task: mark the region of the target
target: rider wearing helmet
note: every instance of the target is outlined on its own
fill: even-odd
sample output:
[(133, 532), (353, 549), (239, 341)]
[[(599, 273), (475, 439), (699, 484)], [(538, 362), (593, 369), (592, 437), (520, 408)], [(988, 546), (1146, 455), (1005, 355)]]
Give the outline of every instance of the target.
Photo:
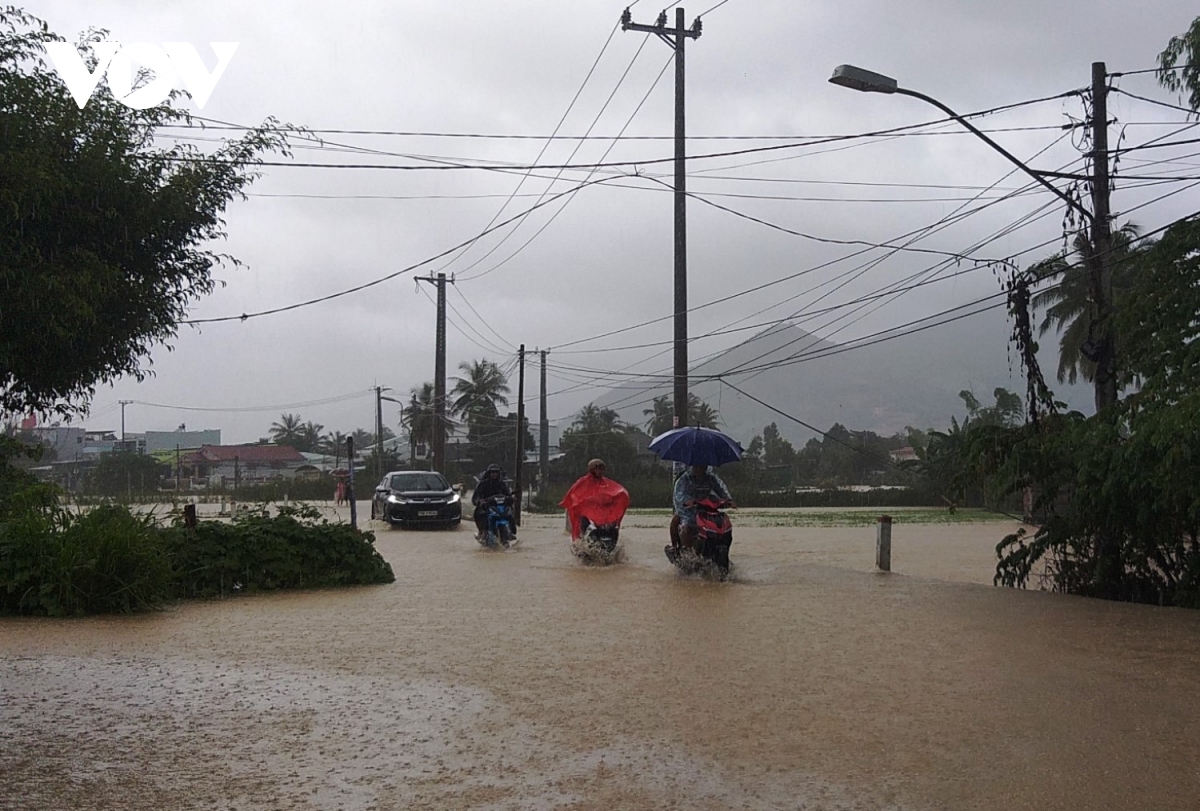
[[(474, 518), (479, 535), (483, 535), (487, 528), (487, 500), (496, 495), (503, 495), (511, 497), (512, 492), (504, 478), (502, 468), (497, 464), (490, 464), (487, 469), (483, 478), (479, 480), (472, 496), (472, 502), (475, 507)], [(512, 534), (516, 534), (515, 527)]]

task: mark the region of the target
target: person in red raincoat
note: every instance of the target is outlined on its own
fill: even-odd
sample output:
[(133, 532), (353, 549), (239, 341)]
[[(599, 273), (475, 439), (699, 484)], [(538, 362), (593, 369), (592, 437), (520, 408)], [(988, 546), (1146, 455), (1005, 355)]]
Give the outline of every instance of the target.
[(606, 465), (601, 459), (592, 459), (588, 465), (588, 473), (577, 480), (568, 491), (559, 505), (566, 510), (573, 541), (583, 534), (588, 522), (598, 525), (613, 524), (619, 525), (629, 505), (630, 496), (623, 486), (605, 476)]

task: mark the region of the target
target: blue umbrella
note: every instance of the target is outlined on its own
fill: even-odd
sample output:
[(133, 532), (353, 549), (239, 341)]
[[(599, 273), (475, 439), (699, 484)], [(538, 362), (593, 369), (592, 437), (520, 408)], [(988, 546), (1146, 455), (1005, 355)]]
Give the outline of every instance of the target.
[(737, 441), (719, 431), (691, 426), (668, 431), (654, 438), (649, 445), (649, 449), (664, 460), (680, 462), (689, 465), (707, 465), (716, 466), (740, 460), (744, 450)]

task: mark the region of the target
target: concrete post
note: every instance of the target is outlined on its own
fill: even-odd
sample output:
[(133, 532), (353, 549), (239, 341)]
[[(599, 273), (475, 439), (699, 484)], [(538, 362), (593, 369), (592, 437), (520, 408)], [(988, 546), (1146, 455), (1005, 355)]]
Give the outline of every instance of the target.
[(890, 572), (891, 556), (891, 534), (892, 520), (891, 516), (884, 515), (879, 517), (877, 527), (876, 568), (881, 571)]

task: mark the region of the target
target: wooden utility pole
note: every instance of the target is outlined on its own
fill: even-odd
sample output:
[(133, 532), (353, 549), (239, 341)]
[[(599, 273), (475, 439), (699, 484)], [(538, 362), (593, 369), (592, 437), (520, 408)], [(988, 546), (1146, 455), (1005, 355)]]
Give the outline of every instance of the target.
[(1095, 404), (1097, 412), (1117, 402), (1116, 348), (1112, 320), (1112, 271), (1113, 259), (1111, 225), (1107, 98), (1108, 91), (1106, 66), (1104, 62), (1093, 62), (1092, 67), (1092, 172), (1091, 185), (1092, 203), (1090, 280), (1094, 311), (1093, 336), (1089, 336), (1096, 369), (1094, 379)]
[(668, 29), (666, 12), (661, 13), (655, 25), (633, 24), (630, 9), (626, 9), (621, 19), (622, 29), (654, 34), (675, 50), (675, 106), (674, 269), (674, 412), (676, 427), (688, 425), (688, 367), (686, 198), (685, 95), (685, 43), (688, 38), (697, 39), (701, 33), (701, 21), (697, 17), (690, 30), (684, 27), (685, 10), (681, 7), (676, 7), (675, 29)]
[(514, 518), (517, 526), (521, 526), (521, 515), (523, 492), (523, 472), (525, 452), (524, 446), (525, 434), (524, 390), (525, 384), (525, 345), (521, 344), (519, 348), (519, 375), (518, 390), (516, 452), (515, 467), (515, 499)]
[(445, 273), (438, 273), (436, 277), (418, 277), (417, 280), (433, 283), (437, 286), (437, 314), (436, 331), (434, 397), (434, 429), (431, 444), (431, 470), (436, 470), (446, 473), (446, 442), (448, 423), (446, 415), (446, 288), (447, 278)]
[(541, 368), (541, 377), (539, 441), (539, 498), (543, 498), (548, 487), (549, 443), (549, 429), (547, 409), (547, 388), (546, 365), (547, 350), (540, 350)]

